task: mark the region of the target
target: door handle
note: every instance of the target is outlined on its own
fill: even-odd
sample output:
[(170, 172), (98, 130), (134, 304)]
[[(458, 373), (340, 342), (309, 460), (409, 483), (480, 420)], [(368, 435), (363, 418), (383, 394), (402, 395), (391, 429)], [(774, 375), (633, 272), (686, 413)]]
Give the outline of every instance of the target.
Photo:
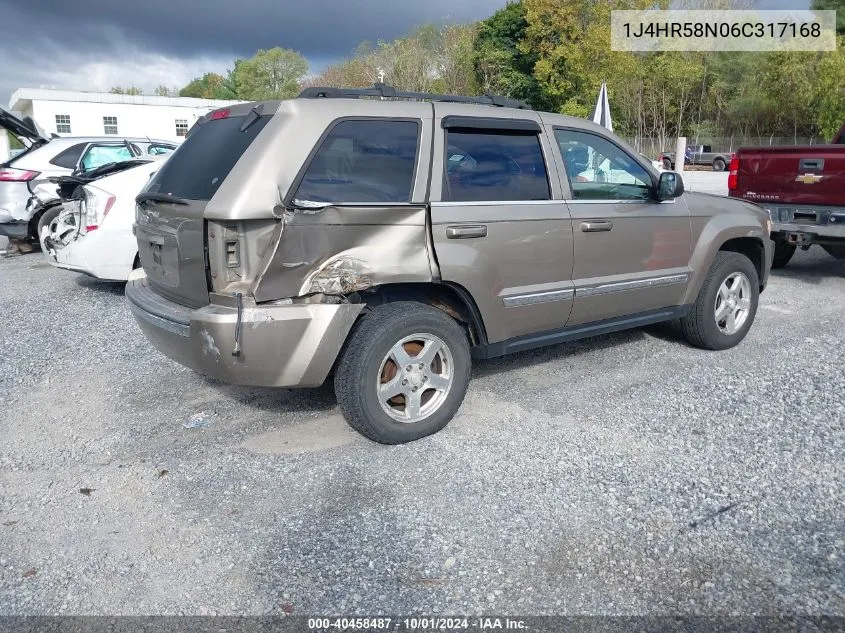
[(594, 220), (592, 221), (586, 221), (581, 223), (581, 232), (597, 232), (610, 231), (613, 227), (613, 223), (610, 221), (599, 220), (599, 221)]
[(803, 170), (816, 170), (821, 171), (824, 167), (824, 159), (805, 159), (799, 159), (799, 168)]
[(457, 225), (455, 226), (448, 226), (446, 229), (446, 235), (447, 239), (463, 239), (485, 237), (487, 236), (487, 225)]

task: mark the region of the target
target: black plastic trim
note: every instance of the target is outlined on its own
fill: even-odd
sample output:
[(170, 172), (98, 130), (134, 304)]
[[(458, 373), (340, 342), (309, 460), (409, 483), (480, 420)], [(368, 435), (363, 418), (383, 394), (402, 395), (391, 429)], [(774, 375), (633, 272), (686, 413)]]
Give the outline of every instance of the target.
[(522, 109), (531, 109), (528, 103), (500, 96), (487, 94), (473, 97), (468, 96), (402, 91), (398, 91), (394, 87), (381, 83), (376, 83), (373, 87), (369, 88), (310, 87), (303, 90), (297, 97), (301, 99), (377, 97), (387, 99), (402, 99), (423, 100), (458, 103), (465, 103)]
[(476, 346), (472, 351), (473, 358), (484, 359), (493, 358), (537, 348), (619, 331), (667, 321), (683, 317), (692, 309), (691, 305), (665, 308), (573, 326), (512, 338), (496, 343)]
[(442, 119), (441, 127), (445, 129), (454, 128), (462, 128), (492, 130), (517, 131), (522, 131), (534, 133), (541, 133), (541, 127), (538, 122), (526, 119), (516, 119), (489, 117), (479, 117), (456, 115), (448, 115)]

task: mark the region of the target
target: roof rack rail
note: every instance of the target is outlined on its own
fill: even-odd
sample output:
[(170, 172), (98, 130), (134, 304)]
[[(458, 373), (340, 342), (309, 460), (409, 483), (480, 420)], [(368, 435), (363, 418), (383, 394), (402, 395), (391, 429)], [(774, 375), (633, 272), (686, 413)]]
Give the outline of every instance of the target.
[(526, 102), (489, 94), (472, 97), (468, 96), (435, 94), (416, 92), (397, 91), (394, 87), (381, 83), (377, 83), (371, 88), (349, 88), (315, 87), (305, 88), (297, 97), (304, 99), (329, 98), (346, 98), (377, 97), (387, 99), (407, 99), (437, 101), (442, 102), (475, 104), (522, 109), (532, 109)]

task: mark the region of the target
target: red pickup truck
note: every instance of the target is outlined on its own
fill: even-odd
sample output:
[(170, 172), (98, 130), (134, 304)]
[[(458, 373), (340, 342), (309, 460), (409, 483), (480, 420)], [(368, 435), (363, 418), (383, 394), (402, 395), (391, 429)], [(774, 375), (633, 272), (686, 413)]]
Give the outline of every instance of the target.
[(756, 203), (768, 211), (773, 226), (771, 236), (775, 243), (773, 268), (785, 267), (799, 246), (805, 250), (816, 243), (837, 259), (845, 259), (845, 123), (829, 145), (778, 147), (740, 148), (731, 162), (728, 183), (729, 195)]

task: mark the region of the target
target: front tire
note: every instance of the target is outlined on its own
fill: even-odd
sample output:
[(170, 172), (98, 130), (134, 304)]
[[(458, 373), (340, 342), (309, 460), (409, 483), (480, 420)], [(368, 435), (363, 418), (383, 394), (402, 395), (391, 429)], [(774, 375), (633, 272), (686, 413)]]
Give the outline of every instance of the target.
[(670, 159), (666, 158), (664, 158), (662, 162), (663, 168), (663, 169), (668, 171), (673, 169), (673, 165)]
[(349, 424), (369, 439), (384, 444), (400, 444), (410, 442), (434, 433), (445, 427), (458, 410), (464, 398), (470, 377), (471, 363), (469, 345), (466, 334), (455, 320), (435, 308), (415, 302), (395, 302), (376, 307), (356, 324), (341, 353), (335, 372), (335, 390), (340, 408)]
[(712, 350), (723, 350), (735, 346), (745, 338), (753, 322), (757, 310), (759, 298), (759, 279), (757, 271), (750, 259), (741, 253), (720, 250), (716, 256), (690, 313), (681, 319), (682, 332), (689, 343), (696, 347)]

